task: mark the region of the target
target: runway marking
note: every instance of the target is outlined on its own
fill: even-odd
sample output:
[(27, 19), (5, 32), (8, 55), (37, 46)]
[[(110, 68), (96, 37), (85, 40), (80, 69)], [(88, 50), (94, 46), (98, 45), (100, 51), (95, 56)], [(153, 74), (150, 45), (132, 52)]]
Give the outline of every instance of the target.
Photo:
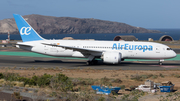
[(168, 68), (177, 68), (179, 66), (161, 66), (159, 67)]
[(179, 66), (171, 66), (159, 65), (149, 65), (152, 66), (157, 66), (165, 68), (177, 68)]

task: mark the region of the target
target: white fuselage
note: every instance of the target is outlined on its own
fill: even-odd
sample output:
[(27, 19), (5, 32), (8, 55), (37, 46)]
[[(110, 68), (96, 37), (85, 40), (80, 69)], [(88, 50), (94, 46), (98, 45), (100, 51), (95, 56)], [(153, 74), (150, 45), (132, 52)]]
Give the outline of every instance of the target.
[[(96, 41), (78, 40), (39, 40), (41, 41), (37, 41), (23, 42), (23, 44), (27, 44), (32, 46), (34, 47), (30, 48), (25, 46), (19, 46), (19, 48), (20, 48), (35, 52), (48, 55), (62, 57), (76, 57), (87, 58), (91, 55), (95, 56), (96, 57), (101, 57), (103, 52), (117, 52), (121, 53), (122, 56), (120, 57), (123, 59), (163, 59), (172, 58), (176, 56), (176, 53), (167, 46), (162, 44), (151, 42), (146, 42), (126, 41)], [(67, 49), (62, 47), (52, 46), (41, 44), (44, 43), (45, 43), (57, 45), (61, 45), (78, 48), (87, 49), (98, 51), (103, 51), (101, 52), (94, 52), (88, 53), (90, 52), (75, 51), (71, 49)]]

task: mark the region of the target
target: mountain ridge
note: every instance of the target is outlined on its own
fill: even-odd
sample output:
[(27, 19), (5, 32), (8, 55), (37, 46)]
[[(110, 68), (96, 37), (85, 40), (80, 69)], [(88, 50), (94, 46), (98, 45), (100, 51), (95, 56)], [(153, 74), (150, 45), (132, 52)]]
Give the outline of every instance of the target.
[[(60, 17), (46, 16), (34, 14), (30, 15), (26, 15), (22, 17), (25, 19), (26, 19), (29, 24), (40, 34), (75, 34), (98, 33), (160, 33), (160, 31), (154, 30), (150, 30), (143, 28), (139, 27), (135, 27), (124, 23), (109, 21), (102, 20), (90, 18), (83, 18), (65, 17)], [(14, 18), (12, 18), (8, 19), (0, 20), (0, 34), (4, 34), (8, 32), (8, 31), (12, 34), (19, 34)]]

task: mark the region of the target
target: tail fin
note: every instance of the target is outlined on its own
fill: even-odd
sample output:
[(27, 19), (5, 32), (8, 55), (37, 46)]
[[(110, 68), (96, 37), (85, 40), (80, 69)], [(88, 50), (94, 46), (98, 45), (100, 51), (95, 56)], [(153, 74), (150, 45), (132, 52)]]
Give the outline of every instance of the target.
[(44, 40), (32, 27), (28, 24), (29, 23), (25, 21), (22, 16), (17, 14), (13, 14), (15, 20), (20, 34), (23, 42), (31, 41)]

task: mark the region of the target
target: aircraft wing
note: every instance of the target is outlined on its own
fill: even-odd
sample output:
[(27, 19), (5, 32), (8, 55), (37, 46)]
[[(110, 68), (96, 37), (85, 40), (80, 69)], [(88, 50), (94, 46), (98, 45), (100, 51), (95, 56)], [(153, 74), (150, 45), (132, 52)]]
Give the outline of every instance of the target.
[(66, 49), (70, 49), (74, 51), (84, 52), (88, 53), (87, 52), (91, 53), (92, 52), (101, 53), (105, 51), (101, 50), (95, 50), (82, 48), (74, 47), (62, 45), (50, 44), (46, 43), (42, 43), (42, 44), (52, 46), (61, 47)]

